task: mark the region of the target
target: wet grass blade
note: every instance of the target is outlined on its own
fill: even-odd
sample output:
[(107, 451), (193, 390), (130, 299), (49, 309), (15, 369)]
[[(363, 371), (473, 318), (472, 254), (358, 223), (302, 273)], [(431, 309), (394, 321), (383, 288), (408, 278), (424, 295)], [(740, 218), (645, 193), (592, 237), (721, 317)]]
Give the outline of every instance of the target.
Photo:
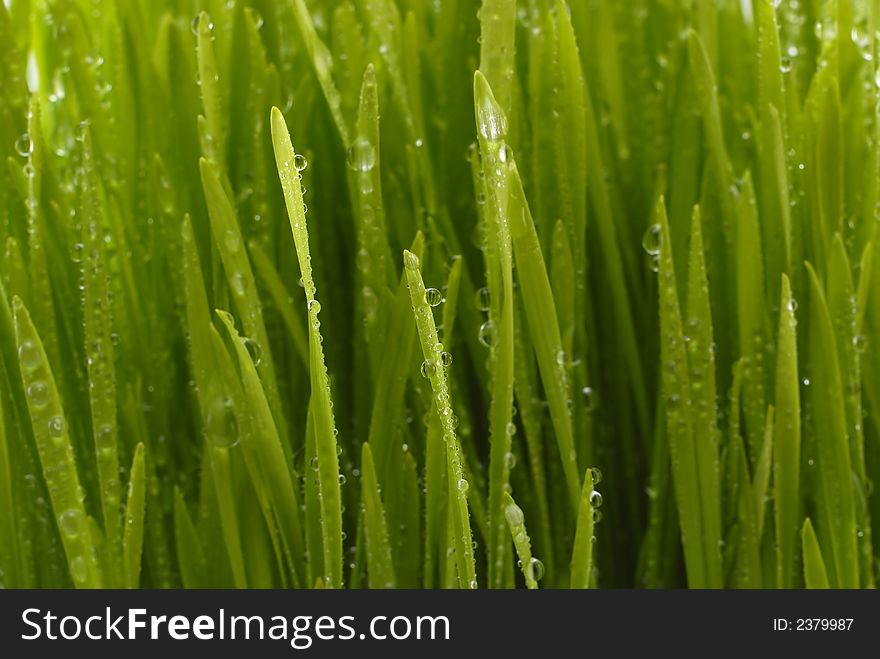
[(509, 493), (505, 492), (503, 497), (505, 509), (505, 518), (518, 558), (518, 562), (528, 589), (538, 589), (538, 580), (543, 576), (543, 565), (532, 555), (531, 542), (525, 525), (523, 511), (515, 502)]
[(276, 160), (297, 253), (306, 298), (309, 323), (310, 369), (312, 390), (311, 409), (314, 420), (314, 430), (318, 462), (324, 566), (328, 586), (339, 589), (342, 585), (342, 521), (338, 458), (336, 448), (336, 435), (329, 384), (319, 329), (318, 313), (321, 305), (315, 298), (316, 289), (313, 281), (305, 213), (299, 172), (296, 167), (296, 157), (283, 116), (277, 108), (273, 108), (271, 118), (273, 142)]
[(592, 568), (592, 559), (594, 539), (594, 511), (592, 500), (594, 490), (593, 471), (589, 469), (585, 473), (583, 490), (578, 511), (577, 525), (571, 562), (571, 580), (570, 587), (582, 589), (591, 588)]
[(49, 492), (53, 514), (61, 535), (70, 576), (77, 588), (98, 588), (104, 585), (97, 559), (99, 552), (89, 528), (89, 519), (85, 510), (80, 481), (65, 415), (62, 409), (58, 391), (44, 347), (27, 311), (17, 296), (12, 301), (19, 366), (22, 382), (27, 394), (27, 403), (44, 478)]
[(130, 473), (128, 496), (125, 506), (125, 524), (122, 542), (124, 584), (126, 588), (136, 588), (140, 585), (141, 563), (144, 535), (145, 501), (145, 483), (144, 444), (137, 444)]
[(476, 573), (467, 500), (468, 482), (464, 476), (461, 448), (455, 433), (457, 422), (451, 406), (446, 360), (441, 350), (433, 314), (425, 296), (425, 289), (420, 270), (420, 260), (413, 252), (404, 251), (405, 273), (420, 343), (425, 362), (422, 368), (429, 378), (437, 411), (442, 425), (447, 465), (447, 479), (450, 502), (450, 518), (453, 534), (452, 542), (458, 573), (458, 587), (473, 589), (477, 587)]

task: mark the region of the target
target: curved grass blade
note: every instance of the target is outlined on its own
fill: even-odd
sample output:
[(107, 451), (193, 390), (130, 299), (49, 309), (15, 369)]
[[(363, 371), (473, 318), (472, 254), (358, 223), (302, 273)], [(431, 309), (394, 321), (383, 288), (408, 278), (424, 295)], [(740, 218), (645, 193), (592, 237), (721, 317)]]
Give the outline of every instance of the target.
[(464, 478), (461, 449), (455, 433), (456, 420), (450, 404), (450, 393), (447, 376), (447, 368), (438, 349), (440, 345), (432, 311), (426, 300), (424, 283), (419, 269), (420, 258), (410, 251), (404, 251), (405, 272), (412, 306), (425, 363), (423, 367), (429, 377), (436, 407), (442, 424), (447, 463), (447, 477), (451, 511), (450, 518), (453, 534), (452, 542), (454, 547), (460, 587), (474, 589), (477, 585), (471, 531), (467, 503), (468, 481)]
[(22, 383), (27, 393), (27, 403), (39, 456), (57, 525), (60, 531), (71, 578), (77, 588), (98, 588), (104, 585), (97, 561), (98, 550), (88, 529), (87, 516), (81, 496), (81, 487), (68, 429), (55, 381), (45, 350), (28, 312), (16, 296), (12, 304)]
[(362, 492), (368, 572), (370, 588), (395, 588), (396, 583), (386, 523), (385, 512), (380, 494), (376, 472), (368, 442), (364, 443), (362, 450)]
[(130, 473), (129, 490), (125, 511), (125, 525), (122, 543), (124, 584), (126, 588), (136, 588), (140, 585), (141, 562), (144, 534), (145, 500), (145, 480), (144, 445), (139, 443), (136, 448)]
[(283, 115), (273, 106), (271, 117), (272, 135), (276, 160), (300, 267), (307, 302), (309, 322), (310, 368), (312, 390), (311, 409), (314, 419), (314, 429), (319, 470), (320, 498), (325, 576), (329, 587), (338, 588), (342, 587), (342, 523), (338, 457), (336, 449), (335, 429), (328, 378), (320, 336), (318, 316), (320, 305), (315, 298), (315, 285), (312, 277), (311, 258), (309, 253), (308, 234), (299, 173), (295, 165), (295, 154)]

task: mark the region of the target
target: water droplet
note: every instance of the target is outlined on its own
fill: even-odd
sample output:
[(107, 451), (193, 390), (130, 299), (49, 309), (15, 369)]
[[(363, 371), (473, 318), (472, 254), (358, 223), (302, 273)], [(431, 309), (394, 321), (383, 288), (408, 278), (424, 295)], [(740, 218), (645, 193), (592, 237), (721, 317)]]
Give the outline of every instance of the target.
[(453, 359), (452, 354), (446, 351), (442, 351), (440, 354), (440, 361), (442, 365), (448, 367), (452, 365)]
[(478, 338), (481, 344), (488, 348), (495, 344), (495, 327), (492, 321), (490, 320), (485, 322), (480, 326)]
[(864, 353), (867, 343), (867, 339), (864, 335), (860, 334), (856, 334), (852, 340), (853, 346), (857, 353)]
[(50, 418), (48, 422), (48, 428), (49, 436), (56, 439), (61, 438), (64, 433), (64, 422), (62, 416), (56, 415)]
[(27, 395), (32, 406), (38, 409), (46, 407), (49, 403), (50, 395), (48, 385), (43, 381), (36, 381), (29, 385), (27, 389)]
[(360, 137), (353, 142), (347, 151), (347, 158), (348, 166), (355, 171), (366, 172), (370, 171), (374, 167), (376, 160), (376, 151), (374, 147), (366, 138)]
[(507, 435), (507, 436), (512, 437), (516, 432), (516, 425), (511, 421), (510, 421), (506, 424), (505, 431)]
[(426, 378), (430, 378), (435, 375), (436, 371), (436, 367), (434, 363), (429, 360), (424, 360), (421, 366), (421, 374)]
[(516, 457), (512, 452), (507, 452), (505, 455), (505, 465), (508, 470), (512, 470), (516, 465), (517, 462)]
[(544, 565), (538, 558), (534, 557), (530, 560), (529, 570), (534, 581), (539, 581), (543, 578), (544, 574)]
[(306, 169), (308, 165), (306, 158), (300, 154), (295, 154), (293, 163), (295, 169), (300, 172)]
[(15, 141), (15, 149), (18, 154), (23, 157), (27, 157), (33, 153), (34, 145), (29, 133), (25, 132)]
[(246, 337), (242, 339), (242, 341), (255, 367), (261, 365), (262, 355), (262, 348), (258, 342), (250, 338)]
[(603, 518), (603, 514), (601, 510), (597, 508), (593, 508), (593, 518), (594, 524), (595, 524), (599, 523), (602, 519)]
[(442, 293), (438, 289), (434, 288), (428, 288), (425, 292), (425, 299), (427, 304), (431, 307), (436, 307), (442, 303), (443, 299)]
[(318, 460), (317, 456), (312, 456), (309, 460), (309, 466), (313, 471), (317, 472), (319, 468)]
[(593, 485), (594, 486), (601, 482), (603, 477), (601, 470), (597, 467), (592, 467), (589, 469)]
[(217, 397), (211, 403), (205, 418), (205, 432), (208, 440), (216, 446), (226, 448), (231, 448), (237, 445), (240, 440), (237, 414), (232, 400), (227, 397)]
[(63, 511), (59, 517), (59, 527), (63, 535), (69, 538), (76, 537), (80, 532), (82, 528), (83, 516), (80, 510), (71, 508)]
[(661, 228), (659, 224), (653, 224), (648, 227), (643, 236), (642, 243), (642, 247), (649, 256), (656, 256), (660, 254), (661, 232)]
[(240, 240), (238, 235), (236, 231), (230, 229), (226, 232), (225, 241), (225, 245), (227, 249), (230, 253), (234, 254), (238, 252), (240, 248)]
[(404, 262), (406, 269), (411, 270), (418, 270), (420, 266), (420, 261), (418, 256), (412, 252), (406, 251), (404, 254)]
[(521, 526), (524, 522), (524, 517), (523, 512), (519, 506), (514, 503), (506, 505), (505, 512), (505, 516), (509, 525), (516, 527)]
[(793, 314), (797, 311), (798, 305), (797, 301), (793, 298), (791, 298), (788, 302), (786, 306), (789, 313)]
[(583, 399), (585, 410), (588, 414), (592, 414), (596, 409), (598, 405), (598, 397), (594, 389), (588, 386), (582, 388), (581, 392)]
[(603, 497), (599, 491), (594, 490), (591, 494), (589, 500), (591, 507), (596, 508), (601, 508), (603, 501)]
[(30, 339), (25, 339), (20, 345), (18, 349), (18, 354), (21, 367), (27, 372), (32, 372), (40, 365), (42, 358), (39, 347)]
[(457, 481), (457, 487), (458, 491), (462, 493), (466, 493), (469, 487), (469, 484), (467, 480), (462, 478)]
[(475, 299), (476, 307), (481, 311), (485, 312), (489, 311), (491, 298), (489, 289), (486, 287), (482, 287), (476, 292)]
[(316, 299), (312, 299), (308, 301), (307, 306), (309, 313), (315, 315), (319, 314), (321, 310), (321, 306), (320, 302)]
[(499, 160), (503, 163), (507, 163), (513, 161), (513, 155), (512, 150), (507, 143), (503, 144), (499, 150)]
[(346, 477), (344, 474), (340, 473), (338, 476), (338, 481), (340, 485), (344, 485), (346, 482)]
[(780, 72), (788, 74), (792, 69), (792, 62), (791, 58), (786, 55), (783, 55), (780, 60)]
[(80, 555), (75, 557), (74, 557), (70, 563), (70, 572), (71, 576), (76, 583), (82, 583), (86, 581), (88, 574), (87, 564), (85, 558)]

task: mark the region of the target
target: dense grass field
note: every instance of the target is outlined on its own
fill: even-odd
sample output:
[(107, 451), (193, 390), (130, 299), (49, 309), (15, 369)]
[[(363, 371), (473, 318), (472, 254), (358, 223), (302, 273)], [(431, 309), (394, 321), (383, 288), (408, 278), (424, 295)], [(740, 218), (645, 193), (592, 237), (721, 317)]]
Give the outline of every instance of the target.
[(880, 114), (880, 1), (859, 0), (3, 0), (0, 13), (0, 584), (9, 587), (305, 587), (309, 588), (874, 587), (877, 568), (871, 521), (880, 518), (873, 481), (880, 478)]

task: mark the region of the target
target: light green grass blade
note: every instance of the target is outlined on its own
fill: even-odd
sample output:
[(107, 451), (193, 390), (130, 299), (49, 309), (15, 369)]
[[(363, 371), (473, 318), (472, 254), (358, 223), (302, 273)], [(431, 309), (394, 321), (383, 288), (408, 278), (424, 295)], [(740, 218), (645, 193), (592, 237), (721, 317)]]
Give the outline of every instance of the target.
[(88, 529), (88, 519), (83, 502), (82, 491), (66, 419), (51, 368), (44, 347), (27, 311), (17, 296), (12, 302), (21, 377), (27, 396), (27, 403), (44, 478), (49, 492), (53, 513), (61, 535), (71, 579), (77, 588), (98, 588), (104, 585), (97, 560), (98, 550)]
[(84, 218), (82, 246), (86, 256), (83, 260), (83, 288), (85, 331), (85, 350), (87, 358), (91, 420), (97, 463), (104, 534), (107, 547), (105, 568), (107, 581), (114, 585), (124, 583), (129, 587), (131, 582), (123, 576), (123, 543), (120, 512), (121, 498), (119, 475), (116, 380), (114, 366), (114, 348), (112, 338), (111, 302), (105, 248), (102, 237), (105, 227), (90, 139), (87, 132), (83, 142), (83, 158), (84, 180), (82, 195)]
[(592, 560), (594, 540), (594, 508), (592, 503), (594, 490), (593, 473), (592, 469), (587, 469), (585, 474), (583, 490), (578, 511), (577, 525), (571, 562), (571, 578), (570, 587), (581, 589), (590, 588), (593, 567)]
[(826, 532), (830, 543), (829, 561), (833, 562), (832, 583), (839, 588), (856, 588), (859, 583), (859, 567), (856, 537), (855, 505), (851, 486), (851, 464), (847, 435), (844, 395), (832, 323), (823, 289), (813, 268), (807, 264), (810, 282), (810, 315), (811, 363), (815, 377), (814, 397), (812, 403), (817, 434), (818, 462), (822, 487), (819, 504), (825, 511), (828, 528)]
[(336, 450), (335, 426), (327, 372), (319, 329), (318, 313), (321, 307), (315, 298), (315, 286), (312, 276), (311, 261), (300, 177), (295, 165), (295, 154), (284, 118), (278, 108), (273, 108), (271, 117), (273, 142), (276, 160), (297, 253), (307, 304), (309, 320), (310, 368), (312, 391), (311, 409), (314, 417), (314, 428), (319, 471), (320, 497), (325, 576), (329, 587), (338, 588), (342, 587), (342, 523), (338, 457)]
[(123, 552), (124, 584), (126, 588), (138, 588), (140, 584), (141, 563), (144, 535), (145, 501), (145, 483), (144, 444), (138, 444), (136, 448), (130, 474), (128, 495), (125, 506), (125, 524), (122, 543)]
[(703, 537), (707, 575), (707, 586), (718, 589), (723, 585), (721, 553), (721, 497), (719, 455), (720, 438), (716, 397), (715, 344), (699, 208), (695, 206), (692, 218), (687, 287), (687, 319), (685, 328), (689, 371), (693, 429), (701, 502)]
[(800, 521), (800, 451), (801, 443), (800, 388), (798, 372), (796, 321), (795, 314), (796, 308), (788, 277), (783, 274), (782, 279), (777, 349), (774, 444), (774, 476), (776, 541), (777, 551), (776, 578), (778, 588), (791, 588), (794, 584), (795, 557)]
[(768, 493), (771, 471), (774, 437), (774, 427), (775, 410), (771, 404), (767, 409), (764, 438), (761, 450), (754, 472), (752, 485), (755, 507), (757, 534), (758, 539), (762, 539), (764, 527), (764, 518), (768, 503)]
[(802, 530), (802, 546), (804, 566), (804, 575), (806, 587), (810, 589), (829, 589), (830, 585), (821, 549), (810, 519), (808, 517), (804, 522)]
[(581, 487), (571, 419), (568, 404), (571, 394), (568, 381), (557, 360), (558, 356), (563, 350), (562, 339), (551, 286), (534, 223), (524, 194), (521, 180), (514, 162), (510, 174), (511, 185), (510, 192), (511, 235), (517, 270), (517, 278), (530, 335), (536, 356), (565, 475), (566, 484), (573, 511), (577, 511)]
[(514, 330), (514, 308), (512, 262), (513, 258), (508, 218), (508, 166), (510, 147), (507, 143), (507, 120), (501, 107), (495, 99), (485, 77), (478, 70), (474, 79), (474, 93), (478, 135), (486, 199), (485, 213), (487, 246), (484, 250), (490, 299), (489, 320), (491, 324), (490, 361), (492, 371), (489, 418), (490, 442), (489, 475), (489, 584), (493, 587), (502, 587), (504, 583), (503, 571), (509, 545), (505, 528), (503, 495), (510, 476), (509, 461), (506, 456), (510, 453), (512, 434)]
[(661, 197), (657, 208), (660, 230), (659, 289), (662, 370), (661, 377), (676, 499), (678, 506), (689, 586), (695, 588), (707, 587), (707, 571), (703, 543), (703, 528), (697, 459), (692, 428), (691, 387), (674, 269), (670, 247), (671, 241), (664, 201)]
[(442, 424), (447, 463), (447, 478), (451, 509), (450, 517), (453, 531), (452, 545), (455, 551), (459, 587), (473, 589), (477, 587), (473, 548), (467, 502), (468, 481), (464, 477), (461, 448), (455, 433), (457, 422), (451, 406), (447, 372), (447, 367), (437, 346), (440, 345), (432, 311), (426, 300), (419, 259), (413, 252), (404, 251), (405, 273), (422, 351), (425, 361), (423, 368), (429, 377), (436, 407)]
[(396, 582), (387, 531), (385, 513), (381, 497), (375, 468), (368, 442), (364, 443), (362, 451), (362, 497), (364, 517), (369, 583), (371, 588), (395, 588)]

